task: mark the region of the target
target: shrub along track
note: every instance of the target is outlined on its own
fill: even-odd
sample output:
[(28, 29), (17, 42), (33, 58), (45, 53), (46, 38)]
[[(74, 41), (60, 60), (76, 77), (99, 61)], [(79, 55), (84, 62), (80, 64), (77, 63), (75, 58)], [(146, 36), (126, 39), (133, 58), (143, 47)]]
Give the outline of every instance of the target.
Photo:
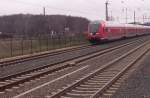
[(1, 82), (1, 85), (0, 90), (2, 94), (3, 92), (4, 94), (5, 90), (21, 85), (20, 84), (26, 83), (24, 82), (28, 82), (35, 79), (39, 78), (57, 71), (61, 70), (65, 68), (72, 67), (79, 63), (86, 61), (84, 60), (89, 60), (89, 59), (103, 54), (108, 53), (110, 52), (126, 46), (129, 46), (136, 43), (137, 44), (139, 44), (145, 41), (139, 40), (137, 41), (135, 41), (121, 45), (119, 45), (119, 46), (104, 50), (93, 54), (87, 55), (83, 57), (72, 60), (67, 61), (60, 65), (59, 66), (54, 64), (54, 66), (42, 68), (43, 69), (38, 68), (40, 69), (35, 69), (29, 72), (22, 73), (16, 74), (16, 75), (3, 78), (3, 82)]

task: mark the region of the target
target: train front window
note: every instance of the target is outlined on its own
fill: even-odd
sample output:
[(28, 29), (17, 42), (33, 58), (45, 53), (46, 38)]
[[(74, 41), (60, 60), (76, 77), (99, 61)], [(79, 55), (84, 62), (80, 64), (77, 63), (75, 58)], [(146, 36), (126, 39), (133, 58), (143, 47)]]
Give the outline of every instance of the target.
[(89, 26), (89, 32), (91, 33), (95, 33), (99, 31), (100, 24), (98, 23), (91, 23)]

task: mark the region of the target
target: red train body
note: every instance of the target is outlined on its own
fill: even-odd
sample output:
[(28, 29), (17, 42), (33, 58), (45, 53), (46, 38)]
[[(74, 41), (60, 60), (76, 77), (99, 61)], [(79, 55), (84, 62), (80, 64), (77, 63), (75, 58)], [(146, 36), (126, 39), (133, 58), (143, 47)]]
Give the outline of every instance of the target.
[(126, 37), (131, 37), (139, 35), (150, 34), (150, 26), (135, 25), (133, 24), (122, 24), (113, 22), (99, 21), (95, 21), (90, 23), (88, 28), (88, 32), (87, 36), (89, 41), (92, 42), (98, 42), (112, 40), (118, 39)]

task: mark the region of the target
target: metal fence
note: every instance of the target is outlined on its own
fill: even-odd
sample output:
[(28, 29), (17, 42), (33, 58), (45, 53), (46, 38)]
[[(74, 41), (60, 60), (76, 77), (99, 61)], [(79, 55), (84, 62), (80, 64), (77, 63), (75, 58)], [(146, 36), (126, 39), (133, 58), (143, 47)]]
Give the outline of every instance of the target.
[(86, 39), (83, 34), (82, 36), (80, 33), (80, 35), (68, 36), (57, 36), (51, 37), (53, 36), (39, 37), (22, 38), (14, 38), (4, 39), (0, 39), (0, 59), (8, 57), (17, 56), (19, 55), (30, 54), (38, 52), (46, 51), (60, 48), (68, 47), (72, 46), (77, 45), (88, 43)]

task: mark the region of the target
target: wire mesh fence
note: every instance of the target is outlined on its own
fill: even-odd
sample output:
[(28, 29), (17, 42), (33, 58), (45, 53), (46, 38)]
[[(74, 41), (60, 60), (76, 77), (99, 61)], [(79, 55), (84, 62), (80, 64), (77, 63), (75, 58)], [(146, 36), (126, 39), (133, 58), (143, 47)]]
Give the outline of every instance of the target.
[(48, 36), (44, 37), (42, 36), (38, 37), (22, 38), (14, 38), (4, 39), (0, 39), (0, 59), (10, 57), (21, 55), (27, 54), (31, 54), (33, 53), (45, 51), (61, 48), (73, 46), (78, 45), (84, 44), (88, 43), (85, 37), (83, 36), (85, 35), (80, 34), (79, 35), (71, 36)]

